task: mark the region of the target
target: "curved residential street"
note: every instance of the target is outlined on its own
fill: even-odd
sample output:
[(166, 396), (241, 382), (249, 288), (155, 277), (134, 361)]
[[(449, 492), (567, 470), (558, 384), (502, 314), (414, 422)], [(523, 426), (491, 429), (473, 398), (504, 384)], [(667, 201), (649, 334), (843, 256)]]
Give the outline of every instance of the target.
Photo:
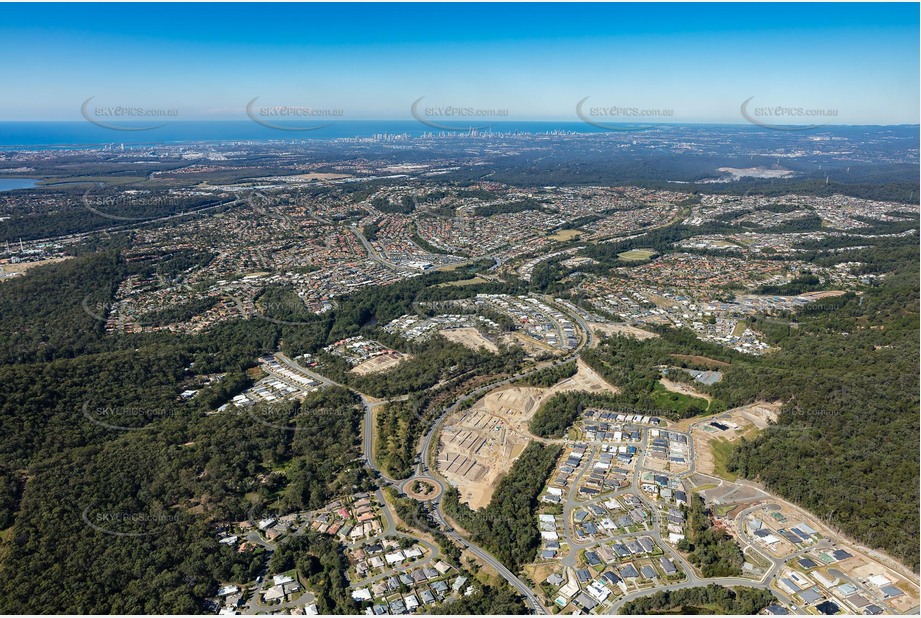
[[(601, 447), (601, 441), (585, 442), (590, 448), (580, 470), (566, 493), (562, 515), (562, 538), (569, 550), (557, 558), (564, 569), (575, 568), (580, 552), (601, 542), (645, 536), (652, 538), (665, 554), (685, 575), (685, 581), (627, 592), (606, 609), (607, 614), (616, 614), (627, 602), (664, 590), (675, 590), (712, 584), (768, 589), (788, 606), (794, 606), (794, 600), (772, 585), (787, 561), (813, 550), (833, 547), (834, 543), (826, 539), (806, 549), (800, 549), (781, 558), (771, 556), (748, 536), (743, 523), (748, 515), (769, 506), (765, 501), (772, 500), (800, 509), (771, 495), (755, 483), (737, 480), (734, 485), (756, 491), (757, 504), (743, 510), (734, 519), (737, 540), (744, 554), (757, 553), (757, 562), (768, 565), (759, 578), (737, 577), (703, 578), (685, 558), (662, 537), (659, 509), (647, 497), (641, 487), (641, 473), (654, 470), (645, 468), (647, 435), (638, 451), (629, 486), (585, 500), (579, 500), (579, 482), (589, 470)], [(557, 366), (579, 358), (581, 351), (593, 343), (593, 333), (585, 320), (570, 307), (562, 308), (549, 297), (541, 297), (544, 302), (554, 305), (580, 326), (580, 343), (572, 352), (562, 357), (539, 364), (531, 369), (475, 388), (461, 394), (434, 419), (418, 445), (419, 460), (413, 475), (399, 480), (388, 477), (375, 462), (373, 449), (375, 408), (395, 400), (377, 400), (353, 390), (360, 397), (364, 408), (362, 454), (366, 467), (373, 471), (383, 483), (401, 491), (417, 480), (425, 480), (438, 488), (436, 495), (422, 500), (431, 505), (430, 515), (449, 538), (461, 545), (483, 563), (493, 569), (524, 597), (533, 613), (548, 614), (539, 594), (487, 551), (453, 529), (441, 505), (441, 497), (450, 484), (438, 471), (434, 464), (438, 437), (443, 424), (467, 399), (480, 397), (495, 389), (520, 380), (545, 368)], [(640, 531), (609, 535), (607, 539), (579, 540), (573, 532), (573, 513), (577, 509), (627, 493), (636, 496), (651, 518)], [(428, 555), (416, 564), (427, 564), (439, 555), (438, 548), (423, 539), (398, 532), (382, 492), (378, 490), (377, 495), (383, 509), (386, 526), (375, 538), (401, 536), (409, 538), (426, 547)], [(693, 476), (712, 478), (717, 486), (729, 481), (697, 472), (692, 431), (712, 417), (706, 417), (688, 426), (687, 432), (668, 431), (687, 436), (687, 471), (671, 475), (683, 480)], [(280, 362), (327, 385), (336, 383), (280, 354), (275, 355)], [(401, 570), (390, 570), (354, 583), (357, 587), (364, 587)], [(352, 230), (362, 241), (372, 258), (386, 265), (356, 228)], [(567, 440), (541, 440), (542, 442), (567, 443)], [(260, 538), (257, 542), (271, 548)]]

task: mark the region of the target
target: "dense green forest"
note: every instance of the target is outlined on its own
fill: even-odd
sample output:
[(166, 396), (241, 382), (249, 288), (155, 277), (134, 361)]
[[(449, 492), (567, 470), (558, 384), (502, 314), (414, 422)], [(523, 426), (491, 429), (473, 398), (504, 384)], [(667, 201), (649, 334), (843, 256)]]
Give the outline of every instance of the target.
[(278, 414), (278, 406), (266, 406), (270, 412), (266, 414), (260, 409), (253, 410), (251, 415), (273, 427), (284, 427), (294, 433), (290, 446), (292, 456), (288, 465), (279, 474), (284, 480), (280, 494), (279, 512), (320, 507), (336, 496), (349, 492), (366, 478), (365, 470), (359, 462), (361, 437), (360, 428), (363, 410), (357, 398), (352, 392), (340, 387), (329, 387), (306, 397), (303, 401), (292, 404), (290, 414)]
[(540, 293), (558, 293), (566, 289), (559, 281), (572, 272), (572, 269), (567, 269), (561, 266), (561, 263), (566, 257), (559, 257), (539, 262), (532, 270), (530, 280), (530, 289)]
[(21, 498), (21, 493), (24, 486), (24, 480), (12, 470), (4, 465), (0, 465), (0, 530), (4, 530), (13, 524), (15, 512)]
[[(716, 396), (709, 406), (705, 399), (667, 393), (659, 383), (662, 373), (661, 366), (680, 365), (674, 355), (697, 355), (728, 363), (741, 355), (716, 345), (700, 341), (690, 329), (661, 328), (657, 330), (658, 336), (641, 341), (629, 336), (604, 337), (596, 348), (585, 351), (582, 356), (583, 360), (609, 382), (621, 389), (623, 396), (631, 400), (632, 405), (639, 409), (655, 410), (657, 415), (674, 420), (696, 416), (706, 413), (716, 413), (725, 410), (727, 403)], [(695, 388), (704, 393), (711, 392), (706, 386), (695, 384)]]
[(4, 282), (3, 292), (0, 296), (0, 314), (2, 321), (0, 332), (0, 363), (30, 363), (77, 356), (92, 351), (92, 344), (102, 338), (105, 324), (91, 315), (98, 311), (103, 313), (113, 294), (122, 273), (121, 261), (115, 254), (110, 253), (69, 260), (55, 266), (37, 269), (28, 276)]
[(509, 214), (533, 210), (541, 210), (545, 207), (539, 201), (531, 199), (525, 199), (512, 202), (491, 204), (477, 207), (475, 212), (479, 216), (492, 216), (502, 214)]
[(712, 585), (659, 592), (630, 601), (624, 604), (619, 612), (623, 615), (676, 614), (692, 615), (697, 614), (755, 615), (775, 601), (771, 591), (744, 587), (728, 588), (711, 584)]
[(443, 496), (444, 510), (472, 535), (474, 541), (483, 545), (513, 572), (517, 572), (522, 565), (532, 561), (540, 544), (540, 535), (536, 526), (535, 513), (538, 502), (538, 497), (562, 450), (560, 445), (543, 445), (537, 442), (531, 442), (515, 462), (507, 475), (499, 483), (488, 506), (479, 510), (473, 510), (459, 501), (459, 494), (456, 488), (450, 487)]
[[(287, 450), (285, 433), (264, 427), (241, 415), (220, 415), (193, 424), (177, 420), (143, 432), (123, 432), (102, 445), (74, 448), (32, 465), (0, 573), (0, 610), (4, 613), (28, 613), (51, 607), (75, 613), (200, 613), (202, 600), (214, 592), (219, 581), (249, 581), (261, 570), (260, 557), (218, 544), (213, 535), (213, 521), (243, 519), (247, 510), (239, 496), (256, 488), (254, 475), (272, 464), (271, 453)], [(227, 448), (228, 435), (234, 436), (232, 451)]]
[(359, 412), (352, 394), (342, 389), (325, 389), (301, 402), (243, 412), (200, 417), (169, 416), (156, 420), (139, 431), (109, 431), (110, 439), (93, 446), (75, 447), (32, 465), (0, 574), (0, 611), (21, 613), (45, 606), (81, 613), (199, 613), (202, 601), (223, 581), (249, 582), (262, 567), (257, 553), (242, 553), (217, 543), (212, 531), (216, 522), (245, 520), (252, 507), (243, 495), (267, 502), (279, 499), (286, 508), (315, 508), (363, 483), (364, 471), (357, 460)]
[[(581, 391), (558, 393), (543, 403), (530, 422), (530, 432), (542, 437), (560, 438), (586, 407), (602, 407), (607, 409), (639, 412), (675, 420), (725, 410), (726, 404), (717, 398), (708, 406), (706, 400), (668, 392), (658, 383), (661, 376), (661, 365), (688, 366), (688, 361), (678, 359), (675, 355), (703, 355), (723, 362), (736, 358), (738, 354), (715, 345), (702, 342), (688, 329), (661, 329), (658, 337), (641, 341), (627, 336), (603, 337), (596, 348), (585, 349), (581, 355), (582, 360), (611, 384), (622, 390), (618, 395), (591, 393)], [(543, 386), (552, 377), (565, 378), (568, 370), (563, 370), (564, 365), (540, 373), (531, 378)], [(703, 392), (709, 392), (710, 388), (695, 384)]]
[(389, 477), (402, 479), (411, 476), (413, 469), (413, 462), (416, 455), (416, 443), (421, 431), (422, 420), (419, 416), (420, 405), (416, 397), (408, 401), (394, 401), (376, 409), (376, 422), (377, 442), (375, 456), (377, 463)]
[(47, 198), (57, 201), (56, 207), (40, 212), (30, 212), (30, 208), (17, 208), (12, 210), (9, 217), (0, 228), (0, 243), (37, 239), (102, 230), (122, 225), (127, 221), (145, 221), (182, 213), (190, 213), (188, 217), (203, 216), (199, 211), (209, 210), (213, 212), (229, 200), (205, 196), (186, 197), (178, 198), (166, 192), (152, 192), (142, 196), (126, 194), (123, 189), (132, 185), (124, 185), (120, 188), (94, 188), (90, 193), (87, 188), (98, 184), (88, 182), (67, 187), (56, 186), (31, 189), (28, 194), (38, 196), (36, 203), (43, 204)]
[[(91, 254), (34, 271), (29, 277), (6, 282), (1, 298), (3, 355), (0, 367), (0, 456), (0, 527), (5, 528), (0, 547), (0, 612), (29, 613), (51, 607), (77, 613), (197, 613), (221, 581), (250, 581), (263, 566), (259, 553), (239, 553), (218, 543), (212, 532), (217, 522), (243, 520), (254, 505), (243, 497), (287, 508), (313, 508), (368, 481), (358, 458), (360, 409), (354, 395), (343, 389), (326, 389), (297, 404), (257, 407), (248, 412), (205, 415), (251, 383), (244, 371), (261, 354), (276, 349), (283, 328), (263, 320), (224, 323), (197, 337), (152, 334), (105, 337), (99, 321), (83, 308), (83, 299), (104, 303), (120, 277), (141, 265), (127, 265), (114, 254)], [(219, 376), (189, 401), (179, 401), (177, 393), (215, 374)]]
[(415, 201), (413, 195), (404, 195), (399, 200), (395, 201), (383, 196), (372, 199), (371, 204), (374, 208), (388, 214), (411, 214), (415, 208)]
[(527, 607), (519, 596), (507, 584), (501, 587), (482, 585), (478, 591), (472, 595), (462, 597), (456, 601), (444, 604), (431, 609), (427, 608), (426, 612), (433, 615), (523, 615), (529, 613)]
[(917, 459), (919, 448), (919, 295), (916, 247), (913, 262), (861, 295), (850, 295), (838, 310), (802, 313), (793, 326), (767, 318), (755, 326), (771, 333), (782, 350), (758, 362), (735, 365), (714, 389), (724, 398), (736, 401), (786, 401), (776, 426), (739, 446), (730, 460), (730, 471), (763, 481), (768, 488), (814, 512), (825, 521), (865, 543), (883, 549), (916, 569), (919, 565), (919, 481)]
[(537, 371), (519, 381), (518, 384), (529, 386), (548, 388), (561, 381), (575, 375), (578, 370), (575, 360), (558, 365), (547, 367)]
[(605, 393), (590, 393), (586, 391), (568, 391), (555, 394), (542, 404), (531, 420), (529, 426), (530, 432), (538, 436), (546, 438), (561, 438), (569, 427), (581, 414), (585, 408), (594, 407), (609, 409), (625, 409), (630, 407), (630, 399), (622, 396)]
[(740, 548), (731, 535), (713, 524), (710, 513), (700, 495), (693, 495), (689, 505), (685, 509), (685, 538), (678, 542), (678, 549), (688, 553), (688, 560), (697, 567), (705, 578), (716, 577), (729, 577), (741, 575), (741, 567), (745, 560)]

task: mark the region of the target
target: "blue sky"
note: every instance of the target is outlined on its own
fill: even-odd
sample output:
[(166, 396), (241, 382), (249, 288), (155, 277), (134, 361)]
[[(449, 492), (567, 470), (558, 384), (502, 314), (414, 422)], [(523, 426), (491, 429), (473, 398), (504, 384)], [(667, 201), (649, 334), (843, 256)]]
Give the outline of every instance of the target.
[(258, 96), (262, 105), (291, 105), (342, 110), (344, 119), (410, 119), (410, 104), (425, 95), (425, 104), (508, 110), (510, 120), (576, 120), (575, 103), (588, 96), (591, 105), (673, 110), (673, 122), (743, 122), (739, 105), (751, 96), (757, 104), (837, 110), (834, 122), (845, 124), (919, 123), (919, 4), (900, 4), (482, 4), (478, 5), (290, 4), (0, 4), (0, 120), (80, 120), (80, 105), (92, 95), (95, 104), (177, 109), (180, 119), (245, 119), (245, 103)]

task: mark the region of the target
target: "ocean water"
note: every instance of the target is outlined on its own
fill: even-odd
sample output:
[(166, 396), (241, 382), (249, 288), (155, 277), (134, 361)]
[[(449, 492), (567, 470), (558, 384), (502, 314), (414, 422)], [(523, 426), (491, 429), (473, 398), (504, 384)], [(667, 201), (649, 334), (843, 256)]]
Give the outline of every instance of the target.
[[(447, 133), (442, 130), (430, 127), (416, 121), (336, 121), (315, 130), (291, 131), (269, 128), (250, 121), (174, 121), (153, 129), (137, 131), (108, 129), (83, 121), (13, 122), (0, 122), (0, 149), (97, 147), (112, 144), (139, 145), (172, 144), (203, 142), (263, 141), (295, 141), (363, 137), (367, 138), (379, 134), (408, 134), (416, 137), (428, 133)], [(483, 128), (497, 132), (546, 133), (556, 131), (594, 133), (601, 130), (581, 122), (506, 122), (495, 122)]]
[[(275, 129), (247, 120), (243, 121), (169, 121), (154, 129), (134, 131), (105, 128), (86, 121), (0, 122), (0, 150), (33, 149), (94, 148), (123, 145), (129, 147), (217, 142), (273, 142), (338, 139), (345, 138), (369, 138), (379, 134), (419, 136), (427, 134), (464, 134), (468, 123), (443, 123), (464, 131), (449, 131), (431, 127), (415, 120), (393, 120), (335, 121), (314, 130), (299, 131)], [(664, 124), (631, 126), (645, 127), (637, 135), (657, 135), (676, 140), (706, 136), (767, 138), (772, 141), (808, 143), (815, 135), (848, 139), (857, 144), (868, 144), (880, 140), (914, 144), (917, 149), (918, 125), (879, 126), (829, 125), (810, 131), (799, 132), (777, 131), (748, 124)], [(610, 131), (579, 121), (499, 121), (477, 126), (481, 132), (539, 134), (563, 133), (629, 135), (620, 131)], [(611, 123), (628, 129), (631, 124)]]

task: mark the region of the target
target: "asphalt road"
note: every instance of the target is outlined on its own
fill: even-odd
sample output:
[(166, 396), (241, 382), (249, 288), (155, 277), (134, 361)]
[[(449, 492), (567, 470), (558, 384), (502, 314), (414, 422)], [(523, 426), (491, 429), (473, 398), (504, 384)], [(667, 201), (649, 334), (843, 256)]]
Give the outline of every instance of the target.
[[(607, 614), (615, 614), (629, 601), (664, 590), (675, 590), (712, 584), (768, 589), (780, 599), (792, 605), (791, 599), (771, 586), (784, 564), (791, 558), (808, 550), (801, 550), (781, 559), (767, 555), (745, 535), (743, 522), (746, 515), (760, 506), (747, 509), (736, 518), (735, 525), (740, 532), (740, 543), (745, 551), (755, 551), (770, 566), (760, 580), (738, 577), (703, 578), (698, 576), (696, 570), (676, 551), (662, 539), (660, 532), (660, 516), (657, 507), (647, 499), (640, 486), (640, 475), (644, 468), (645, 448), (640, 448), (628, 491), (639, 497), (645, 508), (653, 515), (650, 530), (615, 536), (620, 539), (644, 534), (650, 536), (685, 574), (686, 580), (678, 583), (630, 592), (616, 601), (608, 610)], [(593, 334), (583, 318), (569, 309), (558, 305), (549, 297), (544, 296), (543, 300), (558, 307), (579, 325), (584, 334), (579, 346), (570, 354), (525, 372), (479, 387), (460, 396), (437, 417), (421, 441), (420, 448), (421, 457), (414, 475), (404, 480), (391, 479), (381, 471), (374, 460), (372, 448), (373, 424), (373, 409), (386, 401), (372, 401), (360, 394), (365, 411), (363, 426), (363, 457), (368, 468), (377, 472), (384, 483), (400, 488), (416, 479), (424, 479), (436, 484), (444, 492), (450, 484), (437, 471), (433, 461), (434, 452), (432, 448), (444, 422), (468, 398), (481, 396), (494, 389), (517, 381), (544, 368), (562, 364), (577, 358), (582, 349), (592, 344)], [(542, 615), (548, 613), (537, 594), (523, 581), (490, 553), (456, 532), (446, 524), (447, 520), (439, 498), (430, 502), (434, 509), (434, 517), (443, 527), (447, 536), (464, 547), (497, 572), (524, 597), (531, 610)], [(577, 552), (596, 543), (579, 543), (573, 538), (570, 517), (575, 508), (589, 504), (595, 500), (576, 501), (578, 483), (574, 483), (564, 505), (564, 536), (571, 550), (563, 559), (564, 566), (574, 566)], [(277, 358), (282, 362), (326, 384), (336, 383), (301, 366), (279, 353)], [(695, 473), (696, 465), (689, 428), (688, 470), (678, 476), (685, 477)], [(594, 445), (579, 478), (589, 470), (598, 447)], [(372, 257), (383, 263), (360, 233), (355, 229), (356, 234), (363, 240)], [(393, 530), (392, 519), (386, 528)], [(375, 581), (382, 575), (366, 581)]]
[[(522, 372), (505, 379), (479, 387), (460, 396), (438, 416), (423, 439), (420, 450), (422, 457), (416, 473), (410, 480), (421, 478), (437, 483), (443, 492), (449, 484), (438, 473), (430, 458), (433, 452), (431, 447), (445, 419), (455, 412), (462, 402), (471, 397), (477, 397), (504, 385), (517, 381), (547, 367), (560, 365), (576, 358), (583, 347), (591, 344), (593, 337), (592, 332), (578, 316), (570, 316), (575, 318), (585, 332), (582, 342), (572, 353), (547, 364), (539, 366), (527, 372)], [(529, 606), (537, 613), (546, 614), (547, 610), (532, 589), (487, 551), (451, 530), (447, 532), (448, 536), (462, 544), (485, 563), (493, 568), (508, 581), (511, 586), (524, 596)], [(440, 520), (447, 522), (440, 500), (433, 503)]]
[(348, 227), (359, 240), (369, 255), (371, 259), (386, 267), (399, 272), (408, 272), (406, 271), (420, 272), (407, 267), (399, 265), (386, 259), (380, 255), (354, 223)]
[[(420, 466), (421, 471), (409, 479), (399, 481), (387, 477), (379, 468), (374, 460), (372, 440), (373, 432), (373, 408), (386, 402), (371, 402), (364, 396), (360, 394), (365, 409), (363, 439), (363, 455), (367, 467), (379, 474), (383, 482), (399, 488), (403, 484), (418, 478), (426, 479), (438, 485), (443, 493), (446, 486), (442, 480), (426, 473), (427, 464), (425, 456)], [(450, 530), (446, 535), (460, 543), (486, 564), (492, 567), (526, 598), (529, 604), (536, 613), (546, 614), (546, 611), (533, 591), (498, 560), (484, 549)], [(464, 400), (469, 396), (495, 388), (499, 384), (492, 384), (480, 388), (461, 397), (440, 416), (439, 420), (426, 437), (423, 453), (427, 453), (438, 424)], [(336, 383), (299, 365), (284, 355), (277, 354), (279, 361), (328, 385)], [(445, 521), (439, 501), (434, 503), (442, 521)], [(386, 508), (388, 523), (388, 529), (393, 530), (393, 523)], [(501, 382), (505, 383), (528, 374), (522, 374)], [(436, 554), (438, 549), (431, 546)], [(430, 546), (428, 542), (422, 542)]]

